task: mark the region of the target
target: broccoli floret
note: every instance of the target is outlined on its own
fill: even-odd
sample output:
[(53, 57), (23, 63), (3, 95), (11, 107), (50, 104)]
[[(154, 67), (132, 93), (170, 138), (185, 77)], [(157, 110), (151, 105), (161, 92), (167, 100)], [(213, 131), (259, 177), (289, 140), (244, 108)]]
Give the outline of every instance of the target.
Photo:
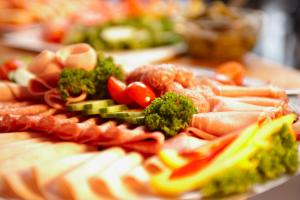
[(124, 80), (125, 76), (124, 72), (121, 67), (115, 64), (112, 58), (113, 57), (104, 57), (103, 55), (99, 55), (98, 58), (97, 66), (95, 68), (92, 73), (93, 80), (95, 85), (95, 89), (96, 91), (92, 98), (97, 99), (99, 99), (108, 98), (109, 96), (107, 89), (107, 82), (110, 76), (113, 76), (120, 80)]
[(145, 123), (148, 128), (152, 131), (159, 130), (164, 132), (166, 136), (173, 136), (181, 130), (187, 127), (192, 115), (196, 113), (196, 109), (192, 101), (184, 95), (180, 95), (175, 93), (169, 92), (159, 98), (157, 98), (146, 108), (144, 112), (145, 116)]
[(201, 190), (204, 196), (212, 196), (216, 197), (238, 193), (245, 192), (254, 184), (259, 182), (263, 182), (272, 179), (277, 178), (281, 175), (285, 173), (291, 174), (295, 173), (298, 169), (298, 156), (297, 143), (290, 132), (288, 127), (284, 126), (279, 132), (274, 134), (269, 140), (267, 145), (262, 145), (262, 147), (258, 147), (255, 155), (248, 159), (243, 163), (239, 163), (239, 166), (230, 169), (217, 176), (208, 182)]
[(257, 154), (255, 159), (259, 159), (259, 164), (257, 169), (261, 176), (263, 180), (276, 178), (284, 173), (288, 173), (292, 174), (296, 172), (298, 168), (298, 160), (297, 143), (289, 131), (287, 127), (283, 127), (279, 134), (273, 136), (271, 148), (264, 150)]
[(95, 86), (92, 78), (90, 73), (82, 69), (77, 69), (65, 68), (60, 75), (60, 77), (58, 83), (58, 88), (60, 92), (63, 99), (65, 99), (70, 96), (73, 95), (77, 95), (83, 93), (81, 92), (86, 92), (90, 95), (96, 94), (95, 93)]
[(235, 169), (231, 169), (223, 173), (205, 185), (201, 190), (203, 195), (206, 196), (225, 196), (236, 193), (242, 193), (247, 191), (254, 183), (258, 182), (260, 178), (259, 175), (256, 170), (239, 169), (239, 170)]
[(107, 82), (110, 76), (114, 76), (120, 80), (124, 80), (125, 75), (121, 67), (115, 64), (112, 58), (110, 57), (105, 58), (103, 55), (99, 55), (97, 65), (94, 70), (90, 71), (89, 72), (83, 69), (77, 69), (65, 68), (60, 75), (58, 83), (58, 88), (63, 99), (65, 99), (73, 94), (77, 95), (83, 92), (87, 92), (90, 99), (101, 99), (109, 97), (107, 89)]

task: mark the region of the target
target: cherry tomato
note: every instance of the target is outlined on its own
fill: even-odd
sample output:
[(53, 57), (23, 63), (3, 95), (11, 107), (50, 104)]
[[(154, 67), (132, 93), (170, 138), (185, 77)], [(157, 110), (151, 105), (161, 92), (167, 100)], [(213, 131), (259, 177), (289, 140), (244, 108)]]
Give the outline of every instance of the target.
[(63, 21), (56, 21), (46, 24), (45, 25), (43, 32), (43, 36), (45, 40), (56, 43), (60, 43), (63, 39), (65, 35), (68, 28), (68, 26), (67, 22)]
[(15, 59), (9, 59), (5, 61), (2, 65), (1, 67), (0, 65), (0, 78), (3, 80), (9, 80), (8, 74), (12, 71), (14, 71), (18, 68), (24, 66), (24, 63), (22, 61)]
[(135, 102), (142, 107), (145, 108), (156, 98), (156, 96), (152, 89), (148, 86), (141, 82), (131, 82), (127, 87), (126, 92), (129, 97)]
[(236, 84), (240, 85), (244, 82), (243, 81), (245, 74), (245, 69), (243, 65), (241, 63), (232, 61), (231, 62), (227, 62), (218, 66), (216, 72), (225, 75), (235, 82)]
[(108, 81), (108, 86), (107, 84), (108, 90), (108, 91), (113, 100), (117, 102), (117, 103), (124, 104), (128, 104), (132, 103), (132, 99), (127, 95), (125, 91), (126, 89), (126, 84), (112, 76), (111, 76)]
[(235, 83), (231, 78), (226, 75), (218, 73), (216, 73), (213, 78), (217, 81), (223, 84), (231, 85), (235, 85)]

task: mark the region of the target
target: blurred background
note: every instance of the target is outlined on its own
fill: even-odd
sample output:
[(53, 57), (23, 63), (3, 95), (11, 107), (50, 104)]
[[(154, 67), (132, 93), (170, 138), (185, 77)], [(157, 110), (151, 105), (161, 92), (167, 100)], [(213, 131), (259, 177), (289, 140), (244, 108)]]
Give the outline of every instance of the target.
[[(175, 7), (179, 5), (186, 9), (188, 5), (192, 5), (189, 9), (194, 10), (193, 5), (200, 2), (208, 5), (216, 1), (208, 0), (120, 0), (25, 0), (0, 0), (0, 29), (7, 31), (14, 30), (18, 30), (19, 25), (25, 25), (31, 21), (35, 23), (43, 22), (47, 26), (43, 29), (45, 34), (44, 38), (56, 43), (68, 43), (81, 42), (88, 37), (97, 48), (107, 48), (115, 50), (130, 48), (137, 49), (150, 46), (153, 47), (176, 43), (178, 39), (176, 35), (169, 34), (171, 27), (168, 20), (160, 19), (162, 29), (157, 29), (157, 24), (148, 21), (144, 28), (153, 30), (150, 34), (158, 32), (157, 37), (151, 39), (154, 43), (147, 39), (144, 32), (139, 32), (139, 37), (134, 37), (134, 39), (142, 37), (142, 42), (132, 42), (124, 44), (120, 44), (95, 41), (95, 34), (100, 32), (104, 27), (87, 31), (85, 30), (78, 34), (78, 28), (75, 33), (68, 29), (68, 36), (65, 35), (66, 30), (62, 30), (56, 27), (65, 27), (76, 22), (89, 26), (104, 22), (111, 15), (117, 16), (121, 15), (132, 16), (138, 13), (151, 10), (149, 15), (165, 14), (175, 16), (179, 14), (175, 11)], [(248, 35), (246, 39), (239, 32), (245, 32), (249, 27), (240, 28), (244, 22), (237, 22), (237, 28), (234, 33), (225, 38), (224, 46), (230, 46), (231, 43), (238, 44), (242, 41), (248, 40), (249, 44), (245, 50), (252, 49), (252, 43), (257, 43), (253, 51), (260, 56), (285, 65), (300, 69), (300, 0), (222, 0), (226, 5), (256, 9), (262, 10), (262, 25), (259, 33), (255, 31), (251, 32), (252, 36)], [(222, 8), (217, 11), (219, 15), (226, 15), (217, 19), (213, 29), (222, 29), (221, 32), (228, 28), (224, 22), (228, 19), (234, 21), (239, 14), (231, 13), (226, 9)], [(212, 41), (201, 41), (202, 49), (197, 47), (193, 49), (199, 53), (204, 54), (203, 49), (211, 48), (215, 51), (222, 51), (222, 48), (212, 46)], [(213, 14), (198, 7), (198, 11), (202, 11), (202, 17), (211, 18)], [(133, 29), (114, 29), (120, 32), (127, 34)], [(194, 42), (198, 36), (192, 37), (190, 32), (186, 40)], [(55, 22), (57, 18), (64, 18), (68, 18), (68, 25), (63, 21)], [(136, 24), (136, 22), (125, 20), (120, 25)], [(150, 2), (150, 6), (141, 7), (140, 4), (146, 4)], [(200, 25), (203, 29), (207, 28), (206, 23)], [(200, 37), (206, 37), (208, 32), (204, 32)], [(102, 36), (113, 35), (110, 30), (109, 34), (102, 34)], [(242, 49), (235, 49), (231, 51), (245, 51)], [(217, 43), (222, 44), (222, 38)], [(139, 30), (141, 27), (140, 22), (138, 22)], [(190, 11), (183, 11), (188, 14)], [(60, 38), (64, 35), (64, 39)]]

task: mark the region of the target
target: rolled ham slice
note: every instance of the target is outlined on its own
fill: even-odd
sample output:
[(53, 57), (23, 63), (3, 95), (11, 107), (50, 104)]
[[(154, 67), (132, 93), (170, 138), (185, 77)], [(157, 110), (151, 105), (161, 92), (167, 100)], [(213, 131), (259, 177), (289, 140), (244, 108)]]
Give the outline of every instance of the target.
[(95, 68), (97, 61), (97, 55), (94, 49), (89, 45), (84, 43), (79, 43), (81, 44), (76, 44), (67, 46), (63, 48), (56, 52), (56, 54), (57, 58), (62, 65), (66, 68), (80, 68), (89, 71), (93, 70)]
[(281, 105), (285, 103), (285, 102), (279, 99), (270, 98), (264, 97), (247, 97), (249, 96), (243, 97), (237, 97), (233, 98), (227, 97), (216, 96), (212, 98), (214, 99), (212, 100), (216, 101), (220, 101), (224, 100), (237, 101), (243, 103), (245, 103), (260, 106), (265, 106), (276, 107)]
[(55, 62), (56, 58), (56, 57), (55, 53), (48, 50), (45, 50), (40, 53), (40, 54), (36, 56), (28, 66), (28, 71), (29, 71), (36, 75), (47, 74), (52, 71), (56, 69), (55, 68), (53, 65), (50, 66), (51, 63)]
[(224, 135), (237, 130), (244, 128), (249, 125), (259, 121), (259, 119), (260, 121), (262, 116), (262, 112), (253, 111), (251, 112), (239, 112), (235, 111), (237, 112), (219, 112), (201, 113), (193, 115), (190, 125), (193, 127), (208, 133), (218, 136)]
[(261, 97), (276, 98), (285, 100), (287, 98), (284, 90), (280, 88), (272, 86), (254, 87), (231, 86), (225, 85), (220, 85), (218, 87), (220, 94), (219, 93), (220, 96), (233, 97), (241, 97), (250, 96)]
[(58, 109), (64, 109), (66, 104), (71, 103), (79, 102), (85, 100), (87, 96), (87, 93), (81, 93), (79, 96), (69, 97), (65, 100), (63, 99), (62, 98), (59, 91), (55, 88), (49, 90), (44, 94), (44, 98), (47, 104), (52, 107)]

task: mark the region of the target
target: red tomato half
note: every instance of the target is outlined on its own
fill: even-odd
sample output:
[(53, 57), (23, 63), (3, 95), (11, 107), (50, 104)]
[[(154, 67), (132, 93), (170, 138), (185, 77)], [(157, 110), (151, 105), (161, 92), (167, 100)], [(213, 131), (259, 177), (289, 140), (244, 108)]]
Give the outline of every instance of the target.
[(142, 107), (145, 108), (156, 98), (156, 96), (152, 89), (148, 86), (141, 82), (131, 82), (127, 87), (126, 92), (129, 97), (135, 102)]
[(43, 36), (45, 40), (51, 42), (58, 43), (62, 42), (63, 39), (67, 31), (69, 25), (68, 24), (66, 21), (56, 21), (49, 23), (45, 24), (43, 32)]
[(125, 91), (126, 89), (126, 84), (112, 76), (111, 76), (108, 81), (108, 86), (107, 84), (108, 90), (108, 91), (113, 100), (117, 102), (117, 103), (124, 104), (128, 104), (132, 103), (132, 102), (131, 98), (127, 95)]
[(22, 61), (15, 59), (9, 59), (5, 61), (1, 67), (0, 65), (0, 76), (1, 80), (6, 80), (10, 79), (8, 78), (8, 74), (12, 71), (14, 71), (18, 68), (24, 66), (24, 63)]

